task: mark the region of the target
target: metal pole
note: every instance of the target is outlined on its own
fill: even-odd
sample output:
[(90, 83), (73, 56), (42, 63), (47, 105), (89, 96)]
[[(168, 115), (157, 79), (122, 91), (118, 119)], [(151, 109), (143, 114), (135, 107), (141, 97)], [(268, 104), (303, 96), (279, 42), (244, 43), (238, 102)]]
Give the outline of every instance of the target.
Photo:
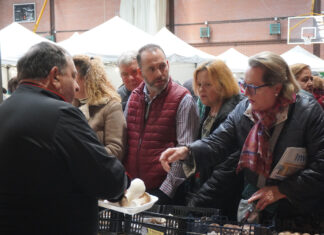
[(56, 42), (56, 31), (55, 26), (56, 28), (55, 23), (55, 7), (54, 0), (50, 0), (50, 31), (53, 38), (53, 41)]
[(0, 103), (4, 102), (3, 101), (3, 91), (2, 86), (3, 88), (2, 83), (2, 70), (1, 55), (1, 44), (0, 47)]
[[(313, 13), (321, 14), (319, 13), (321, 13), (321, 1), (319, 0), (315, 0), (314, 8), (313, 9)], [(321, 51), (321, 49), (320, 44), (313, 44), (313, 54), (319, 57), (320, 57)]]
[(174, 19), (174, 0), (169, 0), (169, 30), (173, 33), (175, 32)]

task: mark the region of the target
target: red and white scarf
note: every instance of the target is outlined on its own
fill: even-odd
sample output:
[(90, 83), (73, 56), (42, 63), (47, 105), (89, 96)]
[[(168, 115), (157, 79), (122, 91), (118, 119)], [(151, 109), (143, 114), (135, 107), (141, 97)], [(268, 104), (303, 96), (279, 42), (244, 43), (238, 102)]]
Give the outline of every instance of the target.
[(271, 170), (272, 160), (272, 153), (269, 148), (270, 133), (269, 130), (276, 124), (277, 118), (276, 119), (277, 114), (281, 112), (290, 104), (295, 102), (296, 95), (290, 100), (283, 98), (278, 98), (276, 103), (272, 109), (265, 111), (261, 111), (257, 112), (252, 110), (253, 119), (255, 120), (255, 124), (250, 131), (247, 137), (243, 146), (240, 158), (236, 172), (238, 172), (244, 168), (248, 168), (252, 171), (262, 175), (268, 178)]

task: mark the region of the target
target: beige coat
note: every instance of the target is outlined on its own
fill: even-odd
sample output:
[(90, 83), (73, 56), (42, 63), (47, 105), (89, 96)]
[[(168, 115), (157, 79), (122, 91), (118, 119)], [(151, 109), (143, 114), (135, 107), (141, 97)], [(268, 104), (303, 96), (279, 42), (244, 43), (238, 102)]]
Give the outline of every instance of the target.
[(126, 141), (126, 122), (123, 113), (121, 104), (117, 101), (113, 100), (105, 100), (100, 101), (98, 105), (91, 105), (85, 104), (79, 107), (87, 119), (90, 126), (97, 134), (99, 141), (104, 144), (106, 149), (108, 153), (113, 155), (117, 157), (121, 162), (123, 159)]

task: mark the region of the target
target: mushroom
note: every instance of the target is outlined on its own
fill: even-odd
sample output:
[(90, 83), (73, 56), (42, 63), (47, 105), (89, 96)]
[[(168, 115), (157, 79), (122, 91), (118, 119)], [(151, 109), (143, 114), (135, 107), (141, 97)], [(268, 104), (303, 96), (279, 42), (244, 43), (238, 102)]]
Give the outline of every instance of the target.
[(144, 183), (141, 179), (137, 178), (136, 178), (132, 180), (130, 186), (127, 190), (126, 193), (121, 202), (121, 206), (131, 207), (133, 206), (137, 206), (137, 203), (131, 203), (135, 200), (141, 197), (145, 192), (146, 188)]

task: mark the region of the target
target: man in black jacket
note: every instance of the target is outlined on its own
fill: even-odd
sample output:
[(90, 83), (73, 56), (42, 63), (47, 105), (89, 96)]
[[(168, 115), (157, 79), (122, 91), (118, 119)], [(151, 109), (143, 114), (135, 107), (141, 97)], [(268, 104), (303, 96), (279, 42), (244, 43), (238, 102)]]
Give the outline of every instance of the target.
[(68, 103), (73, 100), (75, 92), (79, 89), (76, 80), (76, 70), (71, 57), (65, 50), (53, 44), (44, 42), (33, 46), (17, 63), (19, 86), (12, 96), (0, 105), (0, 234), (97, 234), (98, 220), (98, 198), (105, 198), (111, 200), (118, 200), (122, 197), (128, 182), (123, 166), (116, 157), (108, 155), (104, 147), (98, 141), (96, 135), (88, 125), (86, 120), (80, 111)]

